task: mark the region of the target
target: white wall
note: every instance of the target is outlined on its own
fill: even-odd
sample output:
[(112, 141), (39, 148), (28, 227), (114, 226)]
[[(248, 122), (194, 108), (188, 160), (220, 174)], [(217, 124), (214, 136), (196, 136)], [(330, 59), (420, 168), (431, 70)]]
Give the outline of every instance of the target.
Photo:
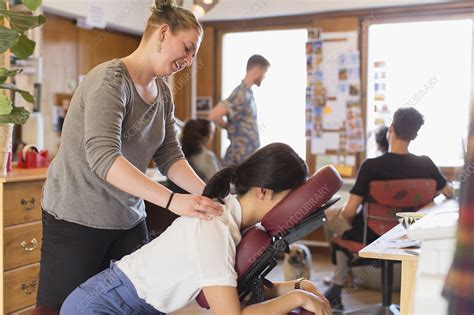
[(102, 6), (106, 18), (107, 26), (108, 27), (125, 32), (139, 35), (143, 32), (146, 21), (149, 15), (149, 9), (154, 1), (151, 0), (68, 0), (43, 0), (42, 8), (44, 12), (56, 14), (72, 18), (86, 17), (88, 13), (89, 3), (93, 1), (95, 6)]

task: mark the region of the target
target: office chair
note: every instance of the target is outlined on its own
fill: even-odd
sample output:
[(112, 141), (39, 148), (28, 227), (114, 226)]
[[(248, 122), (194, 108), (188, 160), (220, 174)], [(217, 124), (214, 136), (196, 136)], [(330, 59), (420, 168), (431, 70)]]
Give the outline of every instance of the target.
[(376, 239), (368, 239), (367, 233), (369, 228), (379, 237), (397, 225), (398, 221), (396, 217), (396, 212), (412, 212), (417, 211), (432, 201), (436, 194), (436, 181), (432, 179), (398, 179), (396, 180), (379, 180), (370, 182), (369, 187), (369, 196), (364, 204), (364, 228), (363, 243), (341, 237), (337, 237), (332, 241), (335, 245), (335, 250), (341, 250), (352, 257), (351, 267), (371, 264), (372, 265), (380, 265), (382, 272), (382, 304), (365, 310), (360, 310), (340, 312), (346, 314), (357, 314), (363, 311), (381, 312), (386, 314), (397, 313), (397, 307), (391, 305), (391, 300), (393, 281), (393, 267), (394, 261), (384, 260), (360, 259), (357, 255), (357, 252)]

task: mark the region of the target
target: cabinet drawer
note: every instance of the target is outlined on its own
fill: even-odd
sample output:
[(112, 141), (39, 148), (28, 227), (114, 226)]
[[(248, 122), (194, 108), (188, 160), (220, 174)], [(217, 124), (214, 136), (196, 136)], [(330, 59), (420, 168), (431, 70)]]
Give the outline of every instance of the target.
[(19, 310), (13, 312), (8, 314), (9, 315), (31, 315), (33, 310), (35, 307), (35, 305), (33, 305), (26, 308)]
[(40, 221), (37, 222), (29, 223), (4, 228), (4, 270), (9, 270), (18, 267), (38, 262), (40, 261), (42, 230), (42, 226)]
[(35, 304), (38, 284), (40, 264), (35, 264), (25, 267), (23, 267), (9, 271), (4, 273), (4, 313), (8, 313)]
[(4, 226), (6, 226), (39, 220), (41, 220), (41, 194), (44, 181), (42, 179), (37, 181), (17, 182), (8, 183), (4, 185)]

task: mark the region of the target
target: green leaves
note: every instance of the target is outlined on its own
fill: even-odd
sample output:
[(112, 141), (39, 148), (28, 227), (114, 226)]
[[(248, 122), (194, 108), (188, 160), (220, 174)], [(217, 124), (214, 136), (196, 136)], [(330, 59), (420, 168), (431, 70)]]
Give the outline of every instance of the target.
[(16, 13), (6, 10), (0, 10), (0, 15), (6, 16), (10, 22), (11, 28), (15, 30), (20, 33), (22, 33), (30, 29), (40, 26), (46, 22), (46, 18), (42, 15), (36, 16), (25, 15), (24, 13)]
[[(0, 26), (0, 54), (11, 48), (16, 57), (20, 59), (28, 58), (33, 52), (35, 47), (35, 43), (22, 34), (30, 29), (38, 27), (46, 22), (46, 18), (42, 15), (34, 16), (19, 12), (12, 12), (5, 9), (3, 0), (0, 0), (1, 5), (0, 8), (0, 18), (8, 18), (11, 28)], [(41, 0), (23, 0), (24, 4), (31, 10), (31, 8), (35, 9), (41, 4)]]
[(35, 98), (27, 91), (19, 89), (14, 85), (10, 84), (8, 84), (2, 83), (4, 84), (0, 84), (0, 89), (7, 89), (20, 94), (24, 99), (26, 101), (33, 104), (35, 103)]
[(36, 43), (33, 41), (29, 39), (25, 35), (21, 34), (17, 42), (14, 46), (11, 47), (11, 51), (14, 53), (17, 58), (21, 59), (25, 59), (32, 55), (34, 51)]
[(12, 104), (9, 98), (6, 96), (2, 94), (0, 94), (0, 116), (2, 115), (6, 115), (10, 114), (13, 108)]
[(0, 68), (0, 84), (6, 82), (6, 81), (8, 78), (9, 77), (13, 77), (18, 74), (22, 72), (22, 69), (11, 70), (4, 68)]
[(42, 3), (42, 0), (22, 0), (22, 2), (30, 11), (34, 11), (40, 7)]
[(6, 115), (0, 115), (0, 123), (4, 124), (8, 123), (19, 124), (25, 124), (28, 119), (30, 114), (27, 110), (22, 107), (13, 107), (13, 108), (10, 114)]
[[(46, 22), (46, 18), (42, 15), (34, 16), (29, 12), (12, 12), (7, 9), (5, 0), (0, 0), (0, 20), (7, 19), (11, 28), (0, 26), (0, 54), (10, 49), (15, 56), (20, 59), (24, 59), (33, 54), (36, 44), (35, 42), (29, 39), (23, 33), (30, 29), (38, 27)], [(15, 107), (6, 95), (0, 94), (0, 123), (24, 124), (29, 117), (29, 113), (24, 107)], [(19, 93), (25, 101), (35, 104), (35, 98), (27, 91), (18, 88), (14, 85), (5, 83), (9, 77), (13, 77), (22, 71), (21, 69), (15, 70), (11, 70), (4, 68), (0, 68), (0, 89), (5, 89), (10, 90), (15, 93)], [(41, 6), (43, 0), (22, 0), (22, 3), (27, 7), (29, 11), (34, 11)]]
[(20, 35), (17, 31), (7, 28), (0, 26), (0, 53), (4, 52), (13, 46), (17, 41)]

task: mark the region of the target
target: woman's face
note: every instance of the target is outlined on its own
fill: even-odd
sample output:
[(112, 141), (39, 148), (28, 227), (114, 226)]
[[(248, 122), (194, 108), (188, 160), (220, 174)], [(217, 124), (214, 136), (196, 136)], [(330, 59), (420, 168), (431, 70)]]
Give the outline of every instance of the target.
[(152, 59), (152, 65), (156, 76), (161, 77), (169, 76), (191, 65), (200, 45), (201, 38), (198, 33), (198, 32), (193, 29), (181, 30), (173, 34), (167, 24), (163, 24), (156, 32), (158, 36), (152, 36), (161, 42), (161, 49), (155, 48)]

